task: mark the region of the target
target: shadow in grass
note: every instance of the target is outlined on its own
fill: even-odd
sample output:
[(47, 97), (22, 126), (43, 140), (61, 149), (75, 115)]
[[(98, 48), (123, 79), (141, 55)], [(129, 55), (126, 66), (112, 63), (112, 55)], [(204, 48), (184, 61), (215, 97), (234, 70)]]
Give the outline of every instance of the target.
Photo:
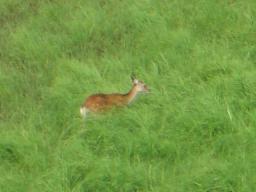
[(18, 151), (15, 145), (12, 144), (0, 143), (0, 160), (1, 162), (18, 163), (21, 159), (21, 155)]

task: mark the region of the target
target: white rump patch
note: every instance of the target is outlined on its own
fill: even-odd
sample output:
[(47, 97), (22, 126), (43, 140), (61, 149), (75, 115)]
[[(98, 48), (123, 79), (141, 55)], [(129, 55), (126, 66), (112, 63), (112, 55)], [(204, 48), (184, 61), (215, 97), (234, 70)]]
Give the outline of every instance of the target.
[(81, 107), (80, 109), (80, 113), (83, 119), (84, 118), (85, 118), (88, 111), (85, 107)]

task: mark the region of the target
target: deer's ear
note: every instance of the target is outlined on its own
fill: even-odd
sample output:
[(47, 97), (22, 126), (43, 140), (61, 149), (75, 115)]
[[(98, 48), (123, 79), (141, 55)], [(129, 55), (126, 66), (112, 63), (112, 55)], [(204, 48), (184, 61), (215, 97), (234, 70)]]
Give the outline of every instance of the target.
[(130, 76), (132, 81), (134, 81), (136, 79), (134, 73), (132, 73), (131, 76)]
[(133, 79), (133, 84), (138, 84), (139, 82), (139, 80), (135, 79)]

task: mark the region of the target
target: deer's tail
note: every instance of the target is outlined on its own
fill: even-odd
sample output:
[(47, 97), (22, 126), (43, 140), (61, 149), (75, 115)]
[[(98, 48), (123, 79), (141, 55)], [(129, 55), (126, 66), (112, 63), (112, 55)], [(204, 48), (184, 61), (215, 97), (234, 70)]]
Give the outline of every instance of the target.
[(85, 106), (81, 106), (80, 109), (80, 113), (83, 119), (85, 119), (87, 115), (88, 111), (88, 110)]

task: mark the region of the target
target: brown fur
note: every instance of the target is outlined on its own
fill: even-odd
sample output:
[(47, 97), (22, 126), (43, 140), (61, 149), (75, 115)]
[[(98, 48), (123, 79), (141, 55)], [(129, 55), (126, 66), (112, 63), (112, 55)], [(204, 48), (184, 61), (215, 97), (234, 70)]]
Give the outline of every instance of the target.
[(107, 110), (112, 108), (113, 107), (118, 107), (127, 105), (132, 101), (133, 101), (137, 94), (142, 91), (146, 92), (148, 90), (147, 86), (143, 83), (136, 80), (137, 81), (133, 82), (133, 85), (130, 91), (126, 94), (115, 93), (113, 94), (95, 94), (88, 97), (85, 101), (81, 108), (85, 108), (90, 111), (93, 112), (99, 112)]
[(97, 112), (104, 111), (113, 107), (118, 107), (127, 105), (133, 100), (137, 93), (136, 89), (136, 85), (133, 85), (132, 89), (126, 94), (121, 94), (117, 93), (111, 94), (95, 94), (88, 97), (85, 102), (83, 106), (93, 112)]
[(93, 112), (96, 112), (103, 111), (110, 108), (114, 106), (121, 106), (125, 105), (126, 101), (125, 97), (123, 95), (119, 94), (96, 94), (88, 97), (84, 104), (84, 106), (88, 109)]

